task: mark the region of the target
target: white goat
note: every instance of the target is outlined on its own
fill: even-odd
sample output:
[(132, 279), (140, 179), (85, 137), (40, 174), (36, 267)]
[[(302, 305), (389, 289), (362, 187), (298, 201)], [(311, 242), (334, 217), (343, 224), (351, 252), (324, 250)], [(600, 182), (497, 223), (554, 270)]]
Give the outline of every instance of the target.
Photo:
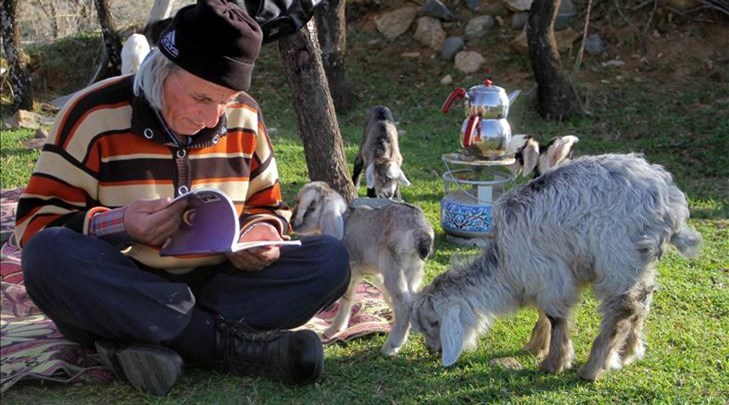
[(516, 162), (511, 168), (517, 176), (526, 176), (533, 173), (533, 177), (537, 177), (549, 169), (571, 159), (573, 154), (574, 146), (579, 140), (576, 136), (570, 135), (553, 138), (550, 142), (545, 145), (537, 141), (534, 137), (527, 135), (514, 135), (507, 146), (506, 154), (515, 156)]
[(293, 230), (303, 234), (317, 232), (334, 236), (342, 240), (348, 252), (352, 274), (349, 288), (340, 300), (340, 307), (331, 325), (323, 334), (328, 337), (335, 335), (348, 325), (356, 285), (365, 274), (375, 276), (374, 280), (382, 289), (384, 297), (394, 312), (394, 322), (386, 343), (381, 348), (386, 355), (395, 355), (407, 339), (412, 298), (422, 281), (425, 261), (433, 251), (434, 232), (420, 208), (411, 204), (391, 202), (376, 209), (366, 205), (347, 208), (344, 198), (324, 182), (311, 182), (304, 186), (298, 193), (292, 221)]
[(425, 333), (426, 344), (431, 351), (442, 350), (443, 366), (452, 366), (464, 349), (475, 346), (478, 334), (485, 332), (496, 317), (514, 312), (525, 305), (535, 305), (545, 316), (537, 322), (526, 349), (539, 356), (547, 354), (540, 367), (550, 372), (558, 372), (571, 367), (574, 355), (569, 328), (571, 318), (582, 289), (589, 284), (600, 303), (599, 311), (603, 316), (600, 333), (594, 341), (588, 361), (577, 374), (585, 380), (596, 380), (607, 370), (626, 366), (644, 355), (642, 330), (655, 287), (656, 266), (667, 243), (673, 244), (685, 257), (698, 256), (702, 237), (687, 223), (689, 211), (685, 195), (675, 185), (670, 174), (662, 166), (650, 164), (638, 155), (610, 154), (578, 158), (547, 171), (539, 177), (511, 190), (497, 201), (494, 207), (494, 239), (472, 263), (451, 269), (437, 277), (416, 296), (411, 316), (413, 330)]
[(355, 188), (359, 189), (359, 181), (361, 172), (364, 167), (368, 197), (375, 197), (391, 199), (400, 199), (399, 185), (409, 186), (410, 182), (406, 177), (401, 168), (403, 160), (399, 148), (399, 137), (393, 116), (389, 108), (384, 106), (374, 106), (367, 112), (366, 123), (359, 150), (353, 166), (353, 181)]
[(124, 44), (121, 53), (121, 57), (122, 61), (121, 72), (122, 75), (136, 73), (144, 59), (150, 51), (150, 46), (145, 36), (141, 34), (136, 33), (129, 36), (129, 37)]

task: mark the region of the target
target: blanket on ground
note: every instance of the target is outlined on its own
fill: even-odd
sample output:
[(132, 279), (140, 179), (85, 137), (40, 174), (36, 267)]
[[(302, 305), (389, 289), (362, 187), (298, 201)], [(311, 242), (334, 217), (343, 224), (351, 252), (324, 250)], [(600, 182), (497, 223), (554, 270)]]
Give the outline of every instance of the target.
[[(95, 381), (111, 381), (113, 377), (110, 371), (101, 364), (95, 352), (63, 338), (52, 321), (37, 308), (26, 294), (21, 267), (21, 252), (16, 243), (13, 234), (16, 203), (23, 189), (13, 189), (0, 192), (0, 293), (0, 394), (19, 381), (27, 379), (46, 380), (60, 382)], [(392, 312), (384, 300), (381, 292), (374, 284), (363, 282), (356, 287), (357, 304), (353, 305), (351, 319), (347, 328), (340, 333), (325, 339), (322, 333), (330, 324), (339, 307), (338, 302), (323, 311), (303, 326), (318, 333), (324, 344), (346, 341), (369, 334), (389, 332)]]

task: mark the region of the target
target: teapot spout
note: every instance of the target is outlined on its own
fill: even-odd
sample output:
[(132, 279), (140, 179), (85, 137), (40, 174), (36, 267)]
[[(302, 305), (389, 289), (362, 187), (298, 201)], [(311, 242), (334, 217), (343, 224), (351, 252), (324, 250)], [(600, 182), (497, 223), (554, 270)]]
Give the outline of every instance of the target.
[(508, 94), (509, 103), (510, 105), (513, 104), (517, 97), (520, 95), (521, 92), (522, 91), (517, 89)]

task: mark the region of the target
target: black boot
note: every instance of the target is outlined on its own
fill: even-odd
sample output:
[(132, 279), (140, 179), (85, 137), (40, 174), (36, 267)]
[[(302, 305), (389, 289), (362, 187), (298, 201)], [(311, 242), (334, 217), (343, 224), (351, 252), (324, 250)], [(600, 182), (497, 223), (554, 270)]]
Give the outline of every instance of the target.
[(111, 369), (115, 377), (128, 382), (134, 386), (152, 394), (160, 396), (166, 395), (182, 374), (183, 361), (179, 355), (173, 350), (160, 346), (141, 344), (135, 344), (127, 346), (122, 346), (110, 341), (100, 340), (95, 342), (95, 346), (102, 363)]
[(320, 338), (311, 330), (287, 331), (257, 331), (242, 323), (229, 321), (219, 316), (216, 317), (217, 335), (216, 341), (218, 354), (218, 365), (221, 370), (243, 375), (263, 376), (292, 385), (303, 385), (313, 383), (321, 374), (323, 366), (323, 350)]

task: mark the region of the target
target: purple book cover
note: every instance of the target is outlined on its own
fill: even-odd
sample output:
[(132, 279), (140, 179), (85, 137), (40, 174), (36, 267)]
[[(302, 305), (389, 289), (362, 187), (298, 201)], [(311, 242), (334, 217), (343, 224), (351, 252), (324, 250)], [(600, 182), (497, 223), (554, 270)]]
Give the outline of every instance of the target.
[(160, 250), (160, 255), (167, 256), (190, 254), (230, 252), (233, 244), (237, 242), (239, 231), (239, 226), (237, 213), (231, 200), (222, 191), (210, 189), (198, 189), (176, 199), (173, 203), (185, 198), (188, 202), (188, 207), (184, 212), (180, 229), (172, 238), (170, 243), (164, 248)]

